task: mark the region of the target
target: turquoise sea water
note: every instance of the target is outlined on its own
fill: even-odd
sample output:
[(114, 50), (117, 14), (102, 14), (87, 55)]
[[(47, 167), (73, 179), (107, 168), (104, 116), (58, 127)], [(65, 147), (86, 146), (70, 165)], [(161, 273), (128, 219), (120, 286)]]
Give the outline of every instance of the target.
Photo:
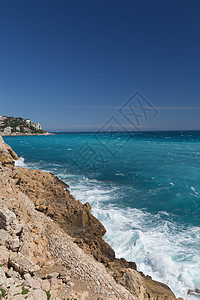
[(169, 285), (176, 295), (188, 300), (187, 289), (200, 288), (200, 219), (199, 215), (200, 209), (200, 132), (196, 131), (184, 132), (152, 132), (127, 134), (123, 133), (102, 134), (83, 133), (59, 134), (52, 136), (8, 137), (3, 138), (18, 154), (20, 158), (16, 164), (50, 171), (70, 185), (71, 194), (84, 203), (88, 200), (92, 206), (92, 212), (105, 226), (107, 230), (105, 239), (115, 250), (117, 257), (124, 257), (128, 260), (135, 261), (139, 270)]

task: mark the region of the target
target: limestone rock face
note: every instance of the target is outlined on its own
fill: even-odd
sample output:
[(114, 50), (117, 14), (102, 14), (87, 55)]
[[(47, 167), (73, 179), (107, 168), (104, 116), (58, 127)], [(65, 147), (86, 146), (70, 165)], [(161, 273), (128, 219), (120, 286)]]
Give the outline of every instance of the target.
[(33, 273), (41, 269), (40, 268), (38, 265), (33, 264), (33, 262), (32, 262), (21, 254), (16, 255), (18, 256), (14, 256), (10, 258), (9, 263), (10, 266), (19, 273), (23, 275), (23, 274), (28, 273)]
[(21, 228), (16, 218), (16, 215), (11, 211), (5, 207), (0, 207), (0, 229), (3, 229), (7, 231), (12, 234), (16, 233), (15, 234), (20, 232)]
[(20, 299), (25, 299), (21, 296), (26, 294), (30, 299), (46, 299), (47, 294), (51, 295), (51, 299), (61, 300), (62, 299), (91, 299), (95, 300), (99, 299), (106, 300), (119, 299), (126, 300), (135, 300), (138, 298), (133, 295), (124, 287), (116, 283), (113, 277), (108, 274), (103, 264), (97, 263), (92, 257), (85, 254), (61, 228), (52, 220), (42, 213), (35, 210), (33, 202), (23, 193), (19, 192), (18, 197), (4, 200), (0, 199), (0, 205), (6, 202), (7, 208), (3, 210), (7, 217), (15, 215), (17, 220), (19, 215), (24, 219), (22, 231), (20, 233), (20, 246), (17, 254), (4, 246), (0, 246), (0, 251), (3, 255), (0, 258), (0, 288), (6, 291), (6, 299), (15, 299), (16, 295)]
[(14, 160), (17, 160), (18, 158), (17, 154), (13, 151), (11, 147), (9, 146), (4, 142), (2, 137), (0, 135), (0, 164), (4, 166), (13, 167), (14, 165)]
[(174, 299), (174, 295), (173, 293), (168, 286), (160, 282), (155, 281), (149, 276), (147, 276), (144, 281), (151, 299), (162, 300), (167, 300), (165, 299), (172, 300)]
[(147, 292), (147, 289), (144, 283), (144, 280), (140, 274), (136, 271), (132, 269), (127, 269), (123, 271), (122, 272), (123, 276), (122, 274), (121, 278), (118, 278), (117, 281), (119, 283), (126, 287), (131, 293), (137, 296), (139, 300), (148, 299), (149, 299), (149, 296)]
[(30, 170), (23, 168), (15, 168), (13, 171), (13, 177), (18, 188), (30, 198), (35, 205), (35, 209), (49, 216), (65, 230), (70, 235), (76, 239), (75, 242), (87, 252), (93, 255), (98, 261), (106, 263), (115, 259), (115, 254), (113, 250), (102, 238), (106, 231), (104, 227), (90, 212), (91, 208), (89, 203), (83, 204), (75, 199), (67, 190), (68, 186), (52, 174), (43, 172), (39, 170)]
[(6, 246), (7, 248), (15, 252), (16, 251), (18, 251), (19, 247), (19, 238), (16, 234), (20, 232), (21, 228), (18, 222), (14, 213), (6, 208), (7, 207), (0, 207), (0, 245)]

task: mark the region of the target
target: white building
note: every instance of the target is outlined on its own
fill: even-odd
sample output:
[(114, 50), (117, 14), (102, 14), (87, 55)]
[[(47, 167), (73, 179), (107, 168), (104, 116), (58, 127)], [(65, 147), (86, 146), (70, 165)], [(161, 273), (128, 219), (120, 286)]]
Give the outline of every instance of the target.
[(41, 123), (35, 123), (35, 126), (36, 130), (41, 130), (42, 128), (40, 124)]
[(16, 129), (16, 131), (21, 131), (19, 126), (17, 126)]
[(4, 133), (7, 134), (11, 134), (11, 132), (13, 128), (9, 126), (9, 127), (4, 128)]
[(24, 127), (24, 131), (26, 132), (30, 132), (30, 128), (26, 127)]
[(26, 122), (27, 125), (30, 125), (31, 124), (31, 120), (29, 119), (27, 119)]

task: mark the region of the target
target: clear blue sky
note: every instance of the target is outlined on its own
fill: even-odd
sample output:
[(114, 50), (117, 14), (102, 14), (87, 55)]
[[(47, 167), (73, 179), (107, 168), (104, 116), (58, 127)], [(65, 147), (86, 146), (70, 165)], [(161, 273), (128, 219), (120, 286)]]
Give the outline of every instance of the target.
[[(157, 116), (140, 122), (143, 129), (200, 129), (200, 0), (165, 0), (126, 1), (110, 0), (73, 1), (61, 0), (0, 0), (0, 115), (22, 116), (41, 123), (45, 129), (52, 130), (81, 131), (98, 129), (109, 117), (114, 116), (121, 122), (127, 123), (119, 115), (118, 108), (136, 91), (140, 91), (158, 110)], [(101, 72), (102, 77), (97, 76)]]

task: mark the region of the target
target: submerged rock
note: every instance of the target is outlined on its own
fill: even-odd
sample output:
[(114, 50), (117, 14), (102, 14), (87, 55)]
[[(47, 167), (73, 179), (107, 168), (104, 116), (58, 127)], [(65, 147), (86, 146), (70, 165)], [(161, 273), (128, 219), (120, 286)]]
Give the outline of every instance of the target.
[(194, 295), (192, 296), (200, 297), (200, 289), (196, 288), (198, 289), (193, 290), (189, 289), (188, 292), (189, 295)]

